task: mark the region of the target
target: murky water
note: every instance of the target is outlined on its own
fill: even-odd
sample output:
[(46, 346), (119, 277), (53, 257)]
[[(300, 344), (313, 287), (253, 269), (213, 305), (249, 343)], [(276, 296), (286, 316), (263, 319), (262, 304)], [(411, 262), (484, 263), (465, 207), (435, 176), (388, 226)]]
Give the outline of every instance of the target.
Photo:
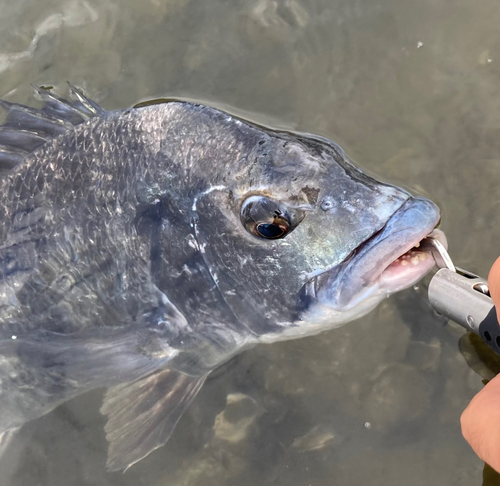
[[(443, 223), (456, 264), (485, 275), (500, 250), (500, 35), (498, 25), (500, 5), (496, 0), (485, 0), (479, 4), (464, 0), (381, 0), (203, 0), (48, 0), (4, 2), (0, 11), (0, 97), (32, 104), (30, 84), (51, 84), (64, 94), (66, 79), (79, 86), (106, 108), (123, 108), (145, 99), (166, 96), (201, 100), (263, 124), (324, 135), (338, 142), (361, 167), (385, 180), (405, 186), (437, 201), (443, 209)], [(25, 426), (0, 461), (0, 486), (162, 485), (468, 485), (481, 483), (483, 466), (461, 438), (458, 417), (470, 398), (482, 387), (481, 377), (469, 367), (457, 347), (462, 330), (434, 315), (425, 299), (425, 284), (392, 297), (366, 318), (320, 336), (257, 348), (234, 359), (208, 381), (167, 444), (123, 474), (105, 472), (106, 443), (99, 408), (103, 394), (96, 390)]]

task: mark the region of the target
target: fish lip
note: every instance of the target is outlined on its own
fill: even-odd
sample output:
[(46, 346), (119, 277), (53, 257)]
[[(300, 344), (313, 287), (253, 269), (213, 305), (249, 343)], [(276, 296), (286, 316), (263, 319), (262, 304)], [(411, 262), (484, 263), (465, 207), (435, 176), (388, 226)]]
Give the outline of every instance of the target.
[[(345, 310), (355, 306), (368, 295), (373, 296), (374, 293), (388, 295), (413, 285), (432, 269), (434, 262), (432, 255), (410, 274), (408, 270), (408, 280), (400, 277), (397, 285), (392, 285), (384, 274), (394, 262), (434, 231), (440, 220), (440, 212), (437, 206), (426, 198), (410, 197), (391, 217), (382, 228), (358, 246), (343, 262), (313, 278), (307, 284), (306, 294), (325, 305), (336, 310)], [(441, 231), (437, 230), (435, 236), (447, 247), (446, 239)], [(404, 278), (405, 271), (400, 272)]]

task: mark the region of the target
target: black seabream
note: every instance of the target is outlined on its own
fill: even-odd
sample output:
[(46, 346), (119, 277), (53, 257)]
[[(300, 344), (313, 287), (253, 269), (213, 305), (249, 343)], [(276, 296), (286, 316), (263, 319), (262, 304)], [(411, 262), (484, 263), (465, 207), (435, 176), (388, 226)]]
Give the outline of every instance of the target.
[(173, 101), (108, 113), (71, 86), (72, 102), (65, 101), (44, 88), (37, 91), (45, 104), (41, 110), (1, 101), (8, 115), (0, 131), (0, 448), (5, 447), (19, 426), (50, 411), (62, 402), (94, 388), (107, 387), (101, 411), (107, 417), (108, 469), (125, 469), (165, 443), (210, 372), (239, 352), (255, 345), (306, 336), (337, 327), (369, 312), (386, 296), (414, 284), (433, 267), (433, 259), (417, 246), (431, 231), (445, 243), (444, 236), (436, 228), (440, 210), (430, 201), (369, 177), (353, 166), (338, 145), (321, 138), (264, 129), (213, 108), (197, 104)]

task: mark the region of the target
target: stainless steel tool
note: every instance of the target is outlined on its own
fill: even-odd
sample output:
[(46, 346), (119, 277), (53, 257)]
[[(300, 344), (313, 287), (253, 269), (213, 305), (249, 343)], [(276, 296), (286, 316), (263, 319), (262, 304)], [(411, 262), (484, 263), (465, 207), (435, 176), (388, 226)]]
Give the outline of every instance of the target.
[(484, 341), (496, 354), (500, 355), (500, 328), (497, 317), (495, 306), (490, 296), (487, 280), (468, 271), (455, 267), (444, 246), (436, 239), (428, 236), (422, 243), (425, 249), (430, 251), (440, 269), (431, 280), (428, 291), (429, 300), (432, 306), (437, 312), (454, 321), (469, 331), (479, 335)]

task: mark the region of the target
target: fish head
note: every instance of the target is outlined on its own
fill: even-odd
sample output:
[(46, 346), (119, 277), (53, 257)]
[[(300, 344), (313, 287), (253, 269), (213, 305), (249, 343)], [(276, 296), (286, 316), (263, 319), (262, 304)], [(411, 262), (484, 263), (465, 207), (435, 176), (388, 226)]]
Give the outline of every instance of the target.
[[(236, 139), (218, 164), (206, 162), (205, 169), (208, 184), (195, 196), (192, 206), (196, 239), (215, 284), (236, 317), (262, 341), (273, 341), (314, 334), (343, 324), (366, 314), (388, 295), (413, 285), (435, 265), (431, 255), (416, 248), (421, 240), (434, 230), (440, 219), (439, 207), (426, 198), (413, 196), (403, 189), (375, 180), (352, 165), (340, 147), (328, 140), (263, 130), (258, 127), (244, 126), (239, 122)], [(441, 232), (439, 238), (446, 242)]]

